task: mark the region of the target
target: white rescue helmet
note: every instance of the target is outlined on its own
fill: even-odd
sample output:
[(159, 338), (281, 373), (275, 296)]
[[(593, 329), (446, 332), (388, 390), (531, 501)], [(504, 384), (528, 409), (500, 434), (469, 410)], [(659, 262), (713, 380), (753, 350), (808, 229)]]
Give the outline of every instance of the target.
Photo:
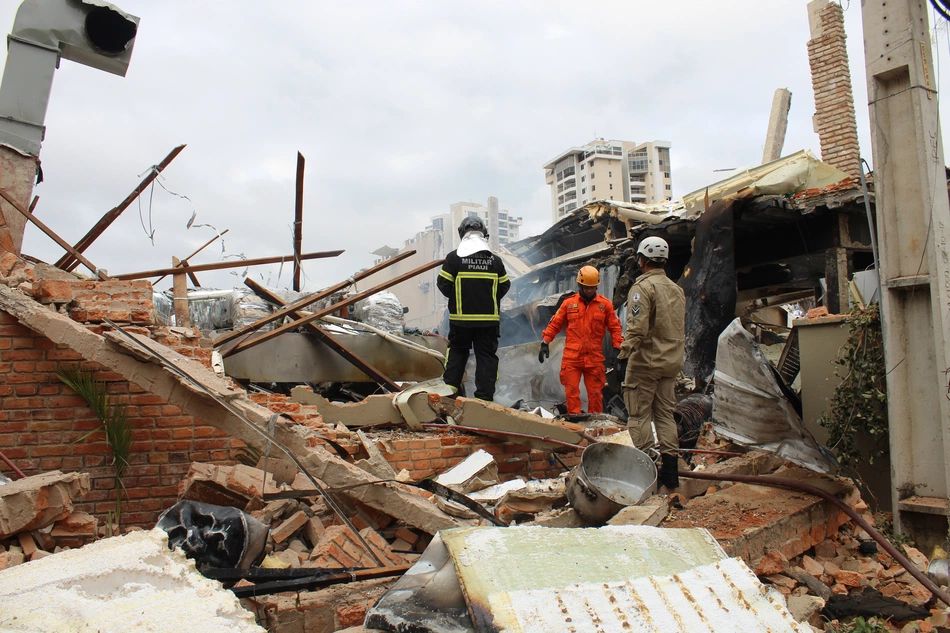
[(659, 237), (647, 237), (640, 242), (637, 252), (638, 255), (650, 260), (667, 260), (669, 255), (669, 247), (667, 242), (663, 239)]

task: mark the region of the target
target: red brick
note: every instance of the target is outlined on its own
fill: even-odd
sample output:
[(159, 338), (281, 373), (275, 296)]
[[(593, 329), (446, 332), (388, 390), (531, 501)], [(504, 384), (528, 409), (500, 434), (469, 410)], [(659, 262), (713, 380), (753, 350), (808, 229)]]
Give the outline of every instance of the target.
[(32, 284), (34, 298), (41, 303), (70, 303), (73, 299), (74, 291), (76, 290), (74, 282), (49, 279), (43, 279)]

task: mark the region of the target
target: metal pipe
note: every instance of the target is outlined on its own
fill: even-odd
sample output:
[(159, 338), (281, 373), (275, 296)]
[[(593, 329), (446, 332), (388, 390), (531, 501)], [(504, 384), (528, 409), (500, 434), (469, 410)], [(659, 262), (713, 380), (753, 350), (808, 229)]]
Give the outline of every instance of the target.
[(870, 236), (875, 269), (878, 279), (878, 285), (877, 290), (878, 300), (880, 301), (882, 279), (881, 278), (881, 271), (879, 262), (875, 227), (869, 201), (869, 196), (864, 168), (865, 160), (859, 159), (859, 170), (860, 180), (863, 192), (863, 196)]
[(899, 563), (919, 582), (923, 585), (937, 598), (950, 606), (950, 596), (921, 571), (869, 523), (849, 506), (833, 495), (817, 487), (790, 479), (763, 476), (728, 474), (719, 474), (689, 471), (679, 471), (678, 476), (686, 478), (719, 481), (731, 481), (776, 487), (796, 489), (822, 498), (832, 503), (845, 513), (872, 537), (885, 551)]

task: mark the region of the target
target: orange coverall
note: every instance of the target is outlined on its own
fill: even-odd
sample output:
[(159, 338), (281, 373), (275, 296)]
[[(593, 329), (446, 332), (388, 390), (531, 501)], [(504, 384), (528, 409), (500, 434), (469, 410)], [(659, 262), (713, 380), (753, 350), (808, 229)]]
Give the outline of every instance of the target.
[(622, 327), (610, 300), (598, 293), (589, 303), (585, 301), (578, 292), (566, 298), (542, 334), (543, 341), (549, 344), (566, 325), (566, 339), (560, 374), (560, 380), (565, 389), (568, 413), (581, 413), (580, 380), (583, 375), (588, 397), (588, 413), (603, 413), (602, 390), (606, 382), (603, 349), (604, 332), (609, 329), (612, 347), (619, 349), (623, 340)]

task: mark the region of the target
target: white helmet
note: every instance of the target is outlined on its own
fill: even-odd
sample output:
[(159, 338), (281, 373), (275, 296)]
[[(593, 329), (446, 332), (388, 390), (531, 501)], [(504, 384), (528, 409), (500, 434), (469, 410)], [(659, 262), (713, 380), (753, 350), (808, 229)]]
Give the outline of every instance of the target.
[(637, 252), (637, 254), (649, 260), (664, 260), (668, 259), (669, 251), (668, 243), (663, 239), (659, 237), (647, 237), (640, 242)]

